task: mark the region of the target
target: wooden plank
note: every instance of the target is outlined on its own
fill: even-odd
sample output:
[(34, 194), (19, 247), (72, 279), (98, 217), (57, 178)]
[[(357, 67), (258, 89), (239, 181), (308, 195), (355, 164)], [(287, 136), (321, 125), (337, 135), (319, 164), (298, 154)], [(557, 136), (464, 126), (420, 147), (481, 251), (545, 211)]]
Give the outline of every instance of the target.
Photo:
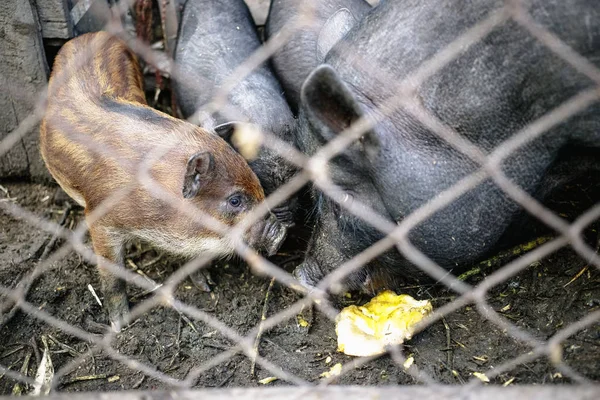
[[(364, 400), (368, 399), (429, 400), (448, 400), (452, 399), (473, 400), (506, 400), (507, 398), (515, 400), (556, 400), (568, 398), (570, 400), (596, 400), (600, 398), (600, 385), (525, 385), (508, 387), (494, 386), (479, 386), (475, 387), (459, 386), (396, 386), (374, 387), (342, 386), (316, 387), (286, 387), (252, 388), (151, 391), (127, 391), (84, 393), (55, 393), (44, 397), (45, 400), (215, 400), (227, 399), (234, 400), (247, 400), (251, 399), (266, 400), (276, 399), (329, 400)], [(39, 397), (22, 396), (23, 400), (39, 399)], [(11, 400), (15, 397), (0, 396), (0, 400)]]
[[(0, 67), (0, 135), (1, 142), (33, 111), (41, 91), (45, 89), (48, 73), (37, 14), (30, 0), (3, 0), (0, 11)], [(38, 181), (50, 180), (50, 176), (41, 158), (38, 146), (39, 126), (38, 124), (11, 147), (7, 154), (0, 154), (0, 177), (21, 178), (31, 178)]]
[(161, 15), (163, 34), (165, 42), (165, 51), (168, 56), (172, 58), (174, 56), (174, 52), (176, 45), (180, 16), (179, 3), (173, 0), (158, 0), (159, 10)]
[(73, 26), (69, 14), (68, 4), (67, 0), (37, 0), (36, 3), (38, 15), (42, 30), (42, 36), (45, 38), (53, 38), (68, 39), (73, 37)]

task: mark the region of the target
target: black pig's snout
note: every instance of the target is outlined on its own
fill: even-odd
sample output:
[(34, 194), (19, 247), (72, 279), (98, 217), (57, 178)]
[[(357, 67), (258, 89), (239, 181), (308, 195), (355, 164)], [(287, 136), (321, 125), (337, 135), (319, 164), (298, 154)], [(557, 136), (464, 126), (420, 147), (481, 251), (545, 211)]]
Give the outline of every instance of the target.
[(261, 237), (259, 241), (259, 249), (265, 251), (268, 256), (272, 256), (279, 250), (287, 235), (287, 225), (278, 220), (276, 216), (271, 213), (264, 223), (263, 228), (261, 233)]

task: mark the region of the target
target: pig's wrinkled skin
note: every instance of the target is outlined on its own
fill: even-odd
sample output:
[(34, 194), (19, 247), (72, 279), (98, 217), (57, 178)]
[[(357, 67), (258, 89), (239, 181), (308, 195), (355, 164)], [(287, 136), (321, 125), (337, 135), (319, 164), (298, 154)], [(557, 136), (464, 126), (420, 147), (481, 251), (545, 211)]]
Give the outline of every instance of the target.
[(288, 28), (302, 24), (302, 16), (306, 15), (307, 24), (300, 26), (288, 42), (275, 52), (273, 56), (273, 67), (284, 89), (290, 106), (294, 112), (298, 112), (300, 101), (300, 92), (303, 82), (313, 69), (323, 62), (327, 53), (371, 8), (365, 0), (324, 0), (308, 1), (286, 0), (272, 0), (266, 25), (266, 34), (269, 39), (275, 35), (283, 28)]
[[(261, 45), (254, 23), (244, 0), (188, 0), (184, 8), (175, 57), (181, 76), (185, 77), (185, 81), (174, 82), (174, 87), (183, 115), (187, 118), (212, 101), (221, 88), (232, 76), (237, 67), (250, 57)], [(213, 129), (225, 139), (229, 139), (235, 122), (240, 121), (253, 123), (263, 131), (270, 132), (286, 142), (293, 143), (294, 118), (283, 96), (283, 91), (268, 65), (264, 64), (250, 72), (241, 82), (236, 84), (228, 95), (226, 107), (211, 115), (201, 112), (199, 116), (201, 125), (206, 128)], [(275, 153), (263, 147), (256, 158), (248, 163), (258, 177), (267, 195), (286, 182), (297, 171)], [(291, 199), (272, 210), (283, 223), (292, 226), (296, 200)]]
[[(382, 2), (329, 51), (324, 64), (311, 73), (302, 89), (299, 144), (304, 152), (311, 154), (362, 115), (381, 118), (380, 106), (398, 91), (384, 76), (392, 76), (396, 84), (493, 10), (502, 6), (502, 1), (459, 2), (407, 0)], [(594, 88), (594, 83), (558, 57), (514, 22), (510, 21), (489, 34), (424, 82), (418, 90), (416, 98), (427, 110), (461, 135), (488, 153), (521, 129), (584, 90)], [(400, 222), (413, 211), (476, 169), (477, 165), (425, 127), (401, 107), (385, 118), (330, 165), (331, 179), (353, 199), (362, 202), (393, 221)], [(408, 237), (414, 245), (439, 265), (454, 272), (482, 258), (495, 249), (509, 226), (517, 226), (523, 210), (488, 179), (412, 230)], [(511, 154), (502, 165), (503, 170), (513, 182), (537, 198), (543, 197), (578, 174), (600, 170), (600, 106), (597, 101)], [(294, 272), (306, 285), (314, 285), (325, 275), (382, 236), (367, 224), (335, 206), (319, 192), (314, 193), (319, 206), (315, 230), (304, 262)], [(596, 66), (600, 68), (600, 8), (591, 0), (533, 0), (528, 9), (535, 21), (552, 32)], [(411, 277), (419, 278), (424, 274), (395, 251), (390, 251), (347, 280), (348, 288), (376, 289), (394, 285), (398, 278)]]

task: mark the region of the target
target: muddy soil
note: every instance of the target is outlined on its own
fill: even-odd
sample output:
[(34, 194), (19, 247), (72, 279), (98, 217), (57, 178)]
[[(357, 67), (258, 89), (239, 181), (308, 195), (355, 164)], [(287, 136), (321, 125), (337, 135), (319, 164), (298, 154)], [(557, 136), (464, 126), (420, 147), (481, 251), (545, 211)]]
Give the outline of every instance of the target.
[[(567, 248), (531, 265), (521, 273), (488, 292), (488, 303), (508, 320), (541, 340), (549, 339), (554, 333), (600, 308), (600, 273)], [(413, 354), (416, 366), (441, 383), (458, 384), (473, 378), (472, 372), (483, 373), (530, 351), (530, 347), (482, 317), (473, 306), (466, 306), (429, 327), (405, 346), (406, 354)], [(235, 345), (218, 331), (199, 321), (185, 318), (171, 308), (154, 308), (122, 332), (112, 344), (120, 354), (178, 379), (184, 379), (190, 370), (201, 365)], [(27, 295), (28, 302), (58, 319), (88, 332), (98, 332), (108, 320), (87, 286), (94, 287), (100, 297), (98, 277), (94, 267), (72, 251), (52, 264), (35, 282)], [(217, 262), (210, 270), (215, 284), (212, 293), (201, 292), (188, 280), (178, 286), (176, 298), (209, 313), (242, 335), (259, 324), (269, 278), (254, 276), (242, 262)], [(316, 311), (310, 331), (299, 329), (294, 318), (264, 333), (259, 354), (286, 371), (312, 383), (320, 381), (319, 375), (336, 363), (349, 363), (353, 358), (337, 352), (334, 323)], [(34, 377), (43, 347), (42, 337), (46, 338), (54, 367), (57, 371), (90, 349), (90, 344), (32, 315), (19, 311), (0, 330), (0, 366)], [(147, 376), (130, 363), (117, 361), (101, 352), (87, 358), (60, 379), (60, 391), (98, 391), (166, 388), (169, 384)], [(13, 287), (34, 268), (52, 235), (30, 224), (0, 212), (0, 286)], [(55, 198), (56, 186), (4, 182), (0, 201), (14, 202), (42, 218), (57, 222), (63, 219), (64, 203)], [(570, 337), (563, 345), (564, 358), (570, 367), (589, 379), (600, 380), (600, 324), (596, 323)], [(250, 374), (251, 362), (246, 356), (239, 354), (201, 374), (194, 387), (239, 387), (260, 386), (259, 380), (273, 375), (257, 365), (255, 377)], [(338, 383), (363, 385), (410, 384), (417, 382), (387, 355), (354, 369), (339, 379)], [(492, 383), (570, 383), (545, 357), (516, 367), (494, 379)], [(142, 245), (135, 245), (129, 250), (127, 267), (139, 266), (149, 278), (161, 283), (179, 264)], [(456, 294), (440, 286), (406, 286), (401, 292), (430, 299), (437, 308), (453, 300)], [(267, 316), (292, 305), (298, 299), (291, 290), (275, 284), (269, 299)], [(300, 260), (304, 233), (281, 250), (275, 262), (290, 271)], [(0, 394), (9, 394), (16, 390), (28, 391), (26, 386), (15, 387), (16, 381), (0, 372)], [(354, 294), (337, 300), (337, 307), (368, 301), (367, 297)], [(74, 208), (64, 222), (71, 228), (82, 222), (82, 209)], [(134, 305), (148, 297), (142, 289), (129, 285), (129, 295)], [(483, 280), (487, 271), (469, 277), (468, 282), (473, 284)], [(277, 380), (268, 385), (285, 385), (285, 381)]]

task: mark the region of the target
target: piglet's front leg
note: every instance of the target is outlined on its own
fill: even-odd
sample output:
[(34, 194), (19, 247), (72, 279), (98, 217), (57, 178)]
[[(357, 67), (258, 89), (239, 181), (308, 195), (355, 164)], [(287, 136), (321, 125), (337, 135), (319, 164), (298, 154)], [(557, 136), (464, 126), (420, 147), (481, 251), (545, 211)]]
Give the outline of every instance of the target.
[(90, 230), (94, 251), (99, 257), (97, 264), (104, 298), (104, 307), (108, 314), (112, 329), (119, 332), (129, 312), (129, 308), (126, 289), (126, 282), (122, 279), (112, 274), (107, 267), (107, 262), (123, 266), (124, 239), (118, 235), (108, 232), (106, 228), (94, 226)]

